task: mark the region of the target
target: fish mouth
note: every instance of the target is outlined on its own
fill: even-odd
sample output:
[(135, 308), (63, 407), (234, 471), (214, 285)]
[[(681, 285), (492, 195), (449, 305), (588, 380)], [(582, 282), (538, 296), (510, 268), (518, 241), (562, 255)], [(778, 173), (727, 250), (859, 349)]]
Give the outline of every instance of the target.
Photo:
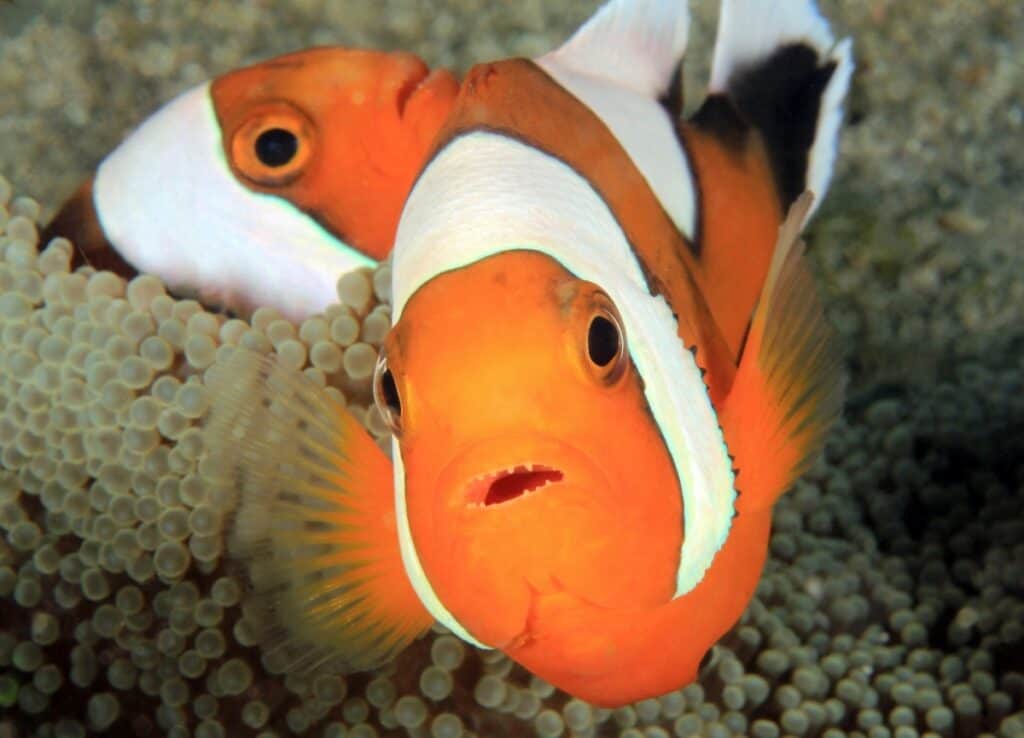
[(471, 480), (467, 486), (466, 497), (471, 506), (492, 507), (508, 503), (535, 494), (543, 488), (562, 481), (565, 474), (560, 470), (550, 466), (534, 463), (525, 463), (479, 475)]

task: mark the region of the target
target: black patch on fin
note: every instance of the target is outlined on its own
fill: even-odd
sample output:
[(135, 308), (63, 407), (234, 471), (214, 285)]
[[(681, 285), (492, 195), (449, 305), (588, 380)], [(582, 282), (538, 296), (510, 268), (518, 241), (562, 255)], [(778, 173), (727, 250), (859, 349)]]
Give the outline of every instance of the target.
[(739, 152), (744, 148), (750, 127), (746, 121), (741, 117), (733, 103), (724, 94), (711, 94), (705, 100), (699, 109), (691, 118), (691, 123), (697, 127), (716, 137), (729, 149)]
[(742, 116), (763, 134), (785, 211), (806, 188), (806, 175), (809, 150), (814, 143), (822, 97), (836, 67), (835, 61), (820, 66), (818, 52), (808, 45), (798, 43), (780, 47), (767, 60), (748, 69), (735, 72), (728, 84), (729, 93)]
[(765, 60), (734, 72), (727, 85), (728, 97), (718, 94), (709, 96), (694, 118), (694, 124), (712, 130), (729, 146), (743, 146), (748, 127), (753, 127), (761, 133), (768, 152), (783, 210), (787, 209), (806, 188), (806, 176), (809, 150), (814, 143), (822, 97), (836, 67), (835, 61), (820, 65), (818, 52), (808, 44), (794, 43), (780, 47)]
[(678, 119), (682, 114), (684, 99), (684, 84), (682, 68), (682, 62), (676, 67), (665, 94), (659, 99), (659, 103), (665, 108), (673, 120)]

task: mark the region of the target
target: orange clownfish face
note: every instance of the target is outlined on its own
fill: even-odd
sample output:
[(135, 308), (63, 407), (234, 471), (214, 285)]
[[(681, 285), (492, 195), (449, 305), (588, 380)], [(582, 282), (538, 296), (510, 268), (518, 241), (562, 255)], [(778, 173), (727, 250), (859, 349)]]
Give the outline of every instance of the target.
[(535, 252), (511, 250), (436, 277), (413, 294), (387, 342), (375, 382), (376, 397), (396, 433), (400, 454), (395, 483), (403, 486), (409, 530), (428, 586), (459, 625), (480, 643), (507, 649), (546, 636), (531, 624), (531, 610), (538, 598), (563, 592), (599, 608), (650, 608), (673, 598), (682, 536), (682, 499), (671, 458), (646, 407), (641, 383), (629, 357), (623, 324), (615, 305), (597, 285), (575, 278), (551, 257)]
[(430, 71), (416, 55), (329, 47), (296, 52), (226, 74), (183, 93), (145, 121), (116, 148), (48, 226), (45, 236), (68, 235), (95, 266), (124, 272), (147, 271), (161, 277), (173, 291), (196, 293), (202, 300), (244, 312), (260, 305), (275, 307), (292, 320), (301, 320), (336, 300), (336, 279), (345, 271), (372, 264), (389, 254), (402, 205), (458, 90), (457, 80), (446, 70)]

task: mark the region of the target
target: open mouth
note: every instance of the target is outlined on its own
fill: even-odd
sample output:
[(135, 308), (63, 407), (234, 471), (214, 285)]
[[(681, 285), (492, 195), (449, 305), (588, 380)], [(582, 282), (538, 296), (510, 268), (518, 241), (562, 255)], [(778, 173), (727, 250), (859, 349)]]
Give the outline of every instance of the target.
[(520, 465), (503, 470), (482, 475), (471, 481), (467, 494), (469, 501), (486, 507), (505, 503), (536, 492), (544, 487), (562, 480), (564, 475), (560, 470), (538, 464)]

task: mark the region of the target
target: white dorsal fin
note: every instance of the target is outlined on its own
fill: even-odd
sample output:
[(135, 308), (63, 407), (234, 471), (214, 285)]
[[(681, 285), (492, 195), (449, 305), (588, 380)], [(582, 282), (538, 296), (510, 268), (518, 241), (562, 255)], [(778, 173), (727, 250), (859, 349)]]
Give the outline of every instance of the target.
[(788, 44), (801, 43), (810, 46), (822, 58), (827, 57), (834, 45), (834, 40), (827, 21), (816, 6), (815, 0), (795, 0), (779, 3), (762, 0), (722, 0), (718, 31), (714, 49), (709, 91), (713, 93), (728, 92), (730, 80), (735, 72), (763, 63), (780, 48)]
[(563, 67), (578, 73), (601, 78), (653, 98), (661, 97), (666, 93), (686, 49), (689, 26), (688, 0), (611, 0), (603, 6), (562, 46), (541, 58), (541, 62)]

